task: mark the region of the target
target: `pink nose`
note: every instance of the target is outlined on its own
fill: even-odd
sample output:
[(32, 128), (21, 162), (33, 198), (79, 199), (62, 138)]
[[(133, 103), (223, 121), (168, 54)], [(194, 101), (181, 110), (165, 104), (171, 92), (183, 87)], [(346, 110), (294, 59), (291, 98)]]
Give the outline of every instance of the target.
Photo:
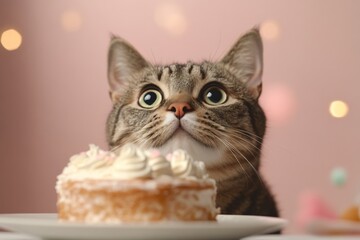
[(174, 112), (175, 116), (179, 119), (180, 119), (184, 116), (186, 112), (189, 112), (193, 110), (189, 103), (183, 102), (175, 102), (177, 103), (172, 103), (168, 108), (167, 110), (170, 111)]

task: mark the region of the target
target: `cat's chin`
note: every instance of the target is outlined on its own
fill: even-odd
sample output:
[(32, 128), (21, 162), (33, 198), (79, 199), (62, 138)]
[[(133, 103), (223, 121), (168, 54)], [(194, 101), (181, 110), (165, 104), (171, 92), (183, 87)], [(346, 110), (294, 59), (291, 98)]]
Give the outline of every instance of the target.
[(188, 133), (184, 130), (182, 128), (178, 128), (173, 134), (162, 146), (158, 147), (162, 154), (165, 155), (174, 151), (174, 150), (181, 149), (185, 150), (196, 160), (203, 161), (207, 166), (211, 166), (217, 163), (220, 159), (222, 155), (221, 151), (218, 149), (208, 147), (196, 140)]

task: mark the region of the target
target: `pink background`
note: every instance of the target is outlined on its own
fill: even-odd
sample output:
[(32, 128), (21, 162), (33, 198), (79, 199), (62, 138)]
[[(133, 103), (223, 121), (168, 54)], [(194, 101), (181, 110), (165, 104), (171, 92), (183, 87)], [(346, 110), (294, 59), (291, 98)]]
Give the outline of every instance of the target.
[[(360, 52), (360, 1), (311, 0), (295, 1), (284, 0), (272, 1), (219, 1), (150, 1), (144, 0), (110, 1), (49, 1), (45, 0), (21, 1), (0, 1), (0, 33), (9, 28), (16, 28), (23, 36), (23, 43), (17, 51), (7, 51), (0, 44), (0, 213), (25, 212), (54, 212), (56, 199), (54, 188), (56, 177), (68, 161), (69, 156), (86, 149), (90, 142), (105, 147), (105, 120), (111, 107), (106, 76), (106, 55), (111, 32), (126, 38), (151, 62), (163, 63), (180, 62), (188, 60), (219, 59), (240, 35), (256, 24), (273, 21), (278, 25), (279, 33), (275, 39), (264, 38), (264, 86), (261, 101), (269, 117), (268, 133), (265, 140), (262, 171), (276, 194), (283, 217), (292, 221), (297, 211), (299, 198), (306, 192), (311, 191), (318, 193), (336, 212), (340, 212), (353, 201), (360, 188), (360, 160), (358, 154), (360, 138), (359, 124)], [(339, 99), (345, 101), (351, 110), (345, 118), (335, 119), (328, 112), (330, 102)], [(348, 180), (344, 187), (335, 187), (330, 180), (330, 173), (335, 166), (346, 169)], [(70, 22), (70, 30), (65, 29), (62, 22), (63, 14), (69, 11), (76, 12), (78, 18)], [(295, 224), (290, 224), (287, 232), (298, 232)]]

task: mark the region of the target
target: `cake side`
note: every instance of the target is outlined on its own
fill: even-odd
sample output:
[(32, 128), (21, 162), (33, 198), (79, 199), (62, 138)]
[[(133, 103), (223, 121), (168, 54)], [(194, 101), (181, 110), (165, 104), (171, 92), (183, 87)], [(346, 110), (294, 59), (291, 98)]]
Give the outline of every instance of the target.
[(144, 222), (167, 221), (186, 221), (209, 220), (215, 220), (218, 211), (215, 207), (215, 184), (211, 181), (204, 181), (198, 182), (189, 180), (171, 181), (146, 180), (140, 181), (126, 181), (128, 182), (113, 180), (104, 181), (92, 180), (68, 180), (61, 185), (62, 193), (58, 201), (58, 213), (60, 219), (68, 221), (76, 221), (92, 223), (101, 222), (115, 223), (120, 222)]

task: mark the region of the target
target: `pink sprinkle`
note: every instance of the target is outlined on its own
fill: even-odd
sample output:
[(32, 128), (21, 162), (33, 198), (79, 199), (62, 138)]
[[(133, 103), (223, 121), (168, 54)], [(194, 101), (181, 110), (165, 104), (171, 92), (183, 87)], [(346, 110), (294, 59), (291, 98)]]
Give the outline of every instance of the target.
[(161, 156), (161, 152), (157, 149), (153, 149), (151, 150), (150, 151), (150, 155), (149, 153), (150, 157), (154, 157), (153, 158)]
[(171, 161), (172, 157), (172, 153), (168, 153), (166, 156), (166, 159), (169, 161)]

